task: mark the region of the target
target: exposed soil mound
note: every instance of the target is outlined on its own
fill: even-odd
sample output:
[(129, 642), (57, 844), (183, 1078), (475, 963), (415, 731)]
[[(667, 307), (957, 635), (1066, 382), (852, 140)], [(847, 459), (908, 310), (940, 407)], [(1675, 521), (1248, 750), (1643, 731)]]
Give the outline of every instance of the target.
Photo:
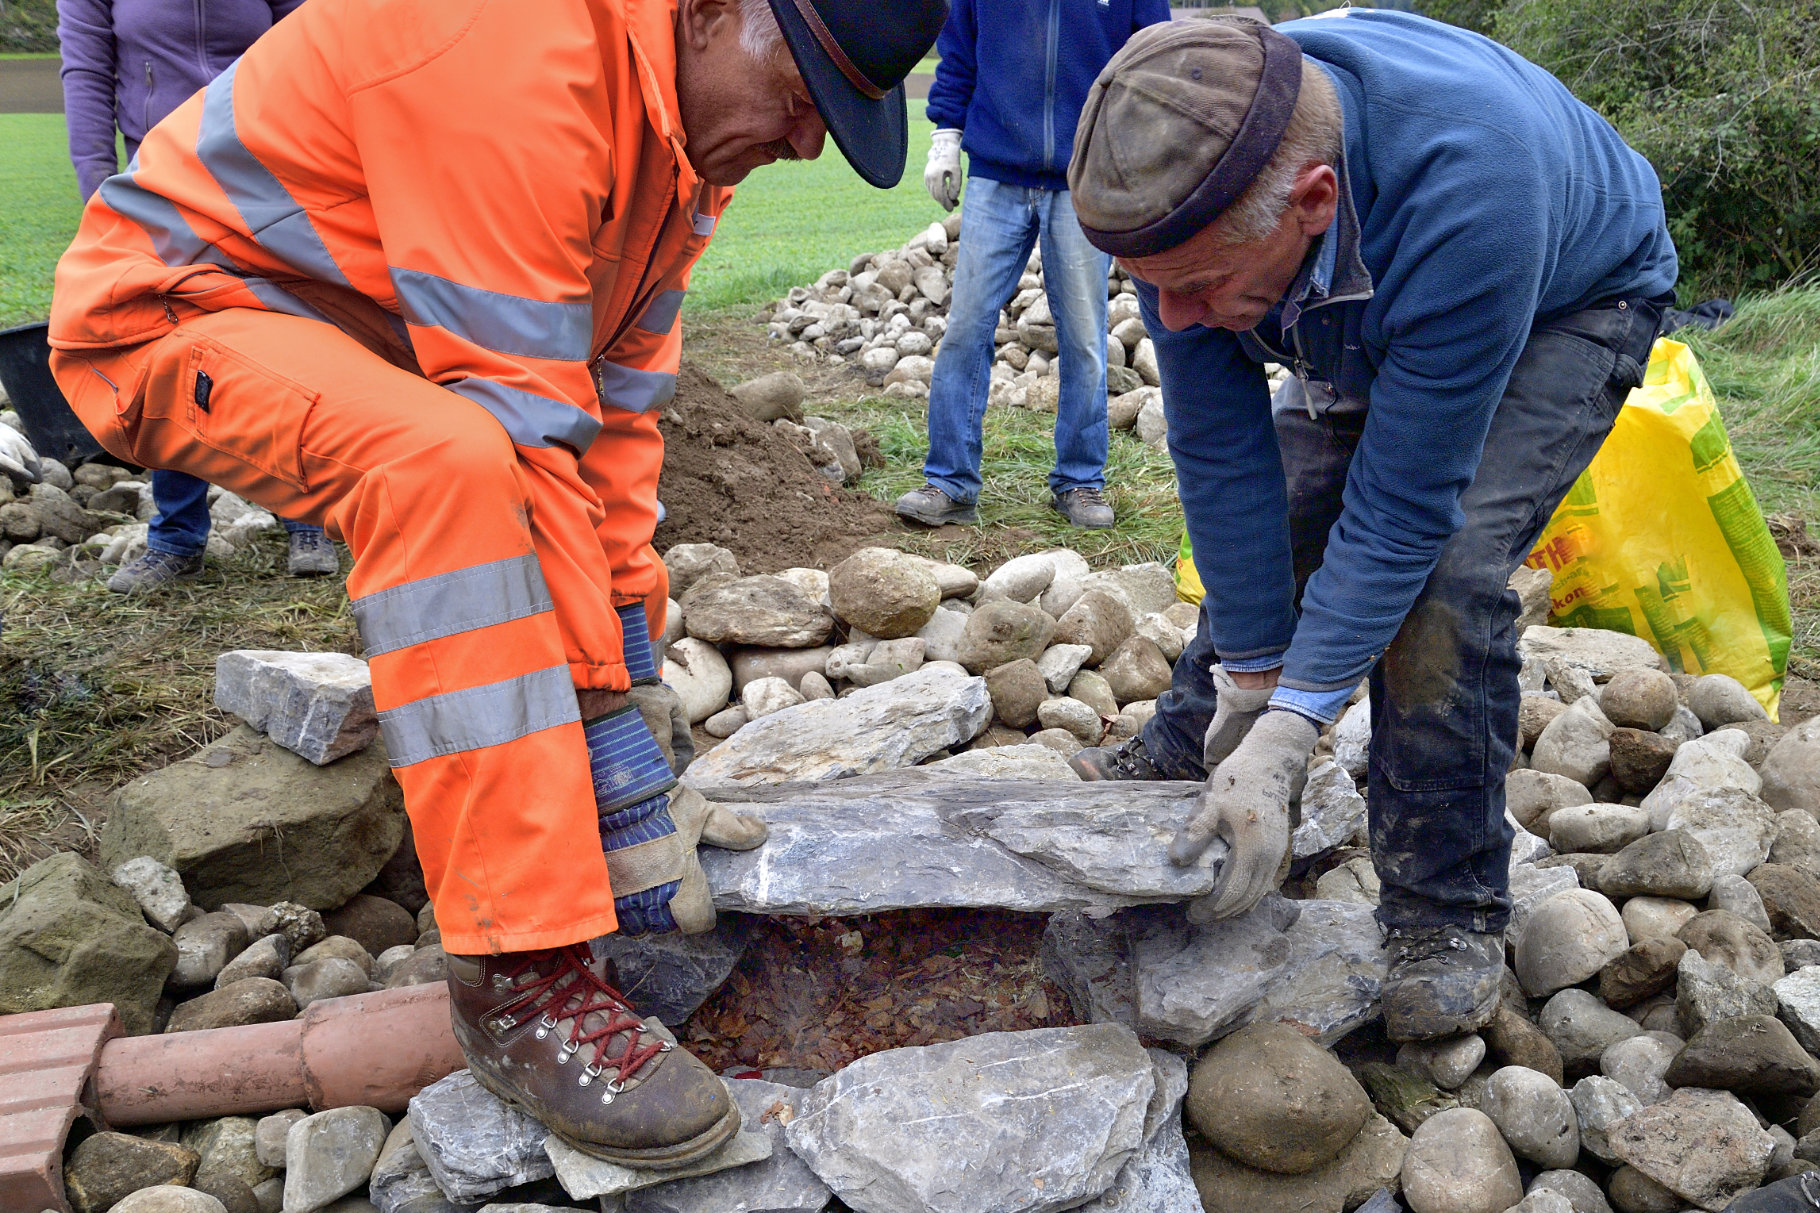
[(834, 488), (781, 432), (744, 414), (737, 401), (705, 373), (685, 362), (679, 375), (676, 396), (658, 423), (667, 445), (658, 493), (668, 515), (655, 531), (655, 545), (660, 552), (677, 543), (710, 542), (733, 550), (746, 574), (767, 573), (791, 567), (828, 567), (894, 525), (890, 507), (867, 496)]

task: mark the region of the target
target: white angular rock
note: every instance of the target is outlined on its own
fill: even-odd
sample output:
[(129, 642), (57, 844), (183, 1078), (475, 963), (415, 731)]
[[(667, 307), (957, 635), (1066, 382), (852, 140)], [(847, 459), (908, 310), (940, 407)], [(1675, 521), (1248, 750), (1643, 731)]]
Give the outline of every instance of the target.
[(1761, 776), (1742, 759), (1750, 740), (1742, 730), (1723, 730), (1680, 745), (1661, 781), (1642, 800), (1642, 807), (1650, 812), (1652, 830), (1666, 829), (1675, 810), (1691, 800), (1728, 791), (1737, 791), (1754, 794), (1761, 790)]
[(1334, 727), (1333, 738), (1334, 760), (1356, 780), (1364, 778), (1368, 768), (1371, 733), (1370, 720), (1370, 703), (1367, 697), (1349, 707)]
[(1731, 874), (1722, 874), (1715, 877), (1708, 899), (1708, 908), (1727, 910), (1767, 934), (1771, 931), (1771, 923), (1760, 894), (1744, 877)]
[(1074, 644), (1055, 644), (1046, 649), (1037, 660), (1037, 665), (1052, 693), (1058, 695), (1065, 694), (1070, 684), (1092, 652), (1091, 646)]
[(379, 733), (367, 663), (347, 654), (248, 650), (224, 652), (216, 661), (215, 707), (234, 714), (278, 744), (320, 766), (365, 748)]
[(1689, 1037), (1710, 1023), (1750, 1015), (1775, 1015), (1780, 1007), (1773, 989), (1740, 976), (1724, 964), (1707, 961), (1698, 950), (1689, 947), (1677, 966), (1676, 1009), (1680, 1025)]
[(1789, 1028), (1802, 1048), (1811, 1053), (1820, 1052), (1820, 966), (1810, 966), (1799, 969), (1775, 982), (1773, 986), (1779, 1005), (1779, 1017)]
[(1301, 864), (1347, 844), (1365, 824), (1367, 807), (1351, 776), (1332, 759), (1320, 759), (1311, 766), (1301, 800), (1301, 823), (1292, 834), (1291, 849), (1293, 861)]
[(1600, 1074), (1580, 1079), (1568, 1095), (1575, 1115), (1582, 1147), (1601, 1161), (1614, 1165), (1620, 1161), (1608, 1142), (1607, 1133), (1609, 1129), (1641, 1109), (1643, 1105), (1636, 1095), (1619, 1081)]
[(384, 1115), (375, 1108), (354, 1106), (329, 1109), (296, 1121), (287, 1131), (283, 1213), (314, 1213), (367, 1183), (391, 1127)]
[(542, 1145), (549, 1133), (541, 1124), (484, 1090), (465, 1068), (424, 1088), (409, 1102), (408, 1113), (418, 1151), (441, 1189), (454, 1201), (480, 1202), (509, 1187), (554, 1176), (555, 1170)]
[(1515, 964), (1517, 974), (1529, 996), (1541, 997), (1587, 980), (1628, 948), (1629, 940), (1618, 911), (1607, 897), (1591, 890), (1575, 889), (1555, 894), (1531, 914), (1517, 942)]
[(1073, 1207), (1104, 1192), (1145, 1143), (1146, 1114), (1156, 1088), (1156, 1067), (1128, 1028), (1108, 1024), (973, 1036), (944, 1045), (889, 1050), (862, 1058), (811, 1089), (785, 1131), (789, 1145), (837, 1195), (873, 1213), (1049, 1213)]
[(985, 680), (941, 667), (926, 666), (911, 674), (834, 701), (819, 700), (800, 704), (751, 723), (695, 761), (688, 771), (687, 781), (708, 793), (714, 788), (790, 781), (813, 782), (913, 765), (938, 751), (974, 738), (989, 723), (992, 707)]
[(677, 693), (691, 724), (701, 723), (725, 708), (732, 691), (733, 679), (729, 663), (716, 647), (702, 640), (686, 636), (671, 643), (666, 650), (661, 679)]
[(1540, 906), (1559, 893), (1581, 887), (1576, 872), (1569, 866), (1543, 868), (1531, 863), (1517, 863), (1508, 868), (1512, 906), (1506, 937), (1514, 941), (1522, 938), (1530, 917)]
[(116, 866), (110, 875), (113, 882), (130, 893), (149, 922), (167, 933), (175, 932), (182, 923), (192, 904), (178, 872), (148, 856), (141, 856)]
[(1777, 835), (1776, 811), (1752, 793), (1736, 789), (1687, 796), (1675, 805), (1668, 815), (1665, 829), (1682, 830), (1700, 840), (1710, 857), (1715, 877), (1725, 874), (1744, 875), (1766, 860)]

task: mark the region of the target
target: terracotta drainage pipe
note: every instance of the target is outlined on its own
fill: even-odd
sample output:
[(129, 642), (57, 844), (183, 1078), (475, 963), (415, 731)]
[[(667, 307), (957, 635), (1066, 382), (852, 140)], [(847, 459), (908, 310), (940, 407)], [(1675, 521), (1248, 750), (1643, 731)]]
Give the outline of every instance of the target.
[(307, 1107), (314, 1110), (364, 1104), (391, 1113), (399, 1112), (421, 1088), (467, 1065), (452, 1035), (446, 984), (438, 982), (315, 1002), (298, 1018), (285, 1022), (113, 1039), (103, 1046), (94, 1078), (98, 1112), (109, 1126), (133, 1126)]

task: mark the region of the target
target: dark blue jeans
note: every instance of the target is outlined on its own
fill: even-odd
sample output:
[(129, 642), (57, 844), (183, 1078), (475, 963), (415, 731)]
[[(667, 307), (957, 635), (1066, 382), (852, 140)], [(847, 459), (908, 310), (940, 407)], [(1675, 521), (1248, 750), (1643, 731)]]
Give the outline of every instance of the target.
[[(148, 527), (147, 547), (170, 555), (191, 556), (203, 552), (206, 547), (211, 524), (207, 496), (209, 483), (188, 473), (166, 470), (152, 470), (151, 485), (156, 512)], [(287, 533), (316, 532), (321, 529), (310, 524), (281, 519)]]
[[(1385, 928), (1456, 924), (1478, 931), (1502, 931), (1509, 914), (1508, 861), (1512, 833), (1505, 819), (1505, 776), (1513, 760), (1520, 696), (1515, 624), (1520, 603), (1507, 584), (1565, 494), (1597, 453), (1628, 393), (1640, 383), (1665, 301), (1626, 300), (1605, 303), (1534, 327), (1492, 421), (1477, 474), (1461, 500), (1465, 523), (1448, 543), (1394, 641), (1369, 675), (1372, 735), (1368, 788), (1372, 857), (1383, 888), (1378, 917)], [(1364, 428), (1365, 412), (1320, 414), (1287, 408), (1274, 419), (1285, 468), (1298, 595), (1321, 560), (1329, 532), (1340, 516), (1346, 472)], [(1205, 616), (1143, 736), (1150, 759), (1173, 778), (1204, 779), (1201, 743), (1217, 702), (1210, 666), (1217, 661)]]

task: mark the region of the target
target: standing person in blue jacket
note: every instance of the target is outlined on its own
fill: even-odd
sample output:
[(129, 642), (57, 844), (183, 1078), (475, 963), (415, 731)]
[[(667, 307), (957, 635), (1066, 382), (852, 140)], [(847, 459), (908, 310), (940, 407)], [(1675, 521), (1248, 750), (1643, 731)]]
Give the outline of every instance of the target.
[[(129, 162), (149, 129), (227, 68), (265, 31), (303, 0), (58, 0), (61, 70), (70, 152), (84, 203), (119, 169), (115, 131), (123, 136)], [(147, 590), (200, 572), (210, 527), (206, 482), (181, 472), (153, 470), (151, 483), (156, 512), (149, 526), (146, 553), (120, 568), (107, 583), (111, 591), (126, 594)], [(290, 544), (288, 570), (293, 577), (333, 574), (339, 570), (336, 548), (320, 528), (285, 519)]]
[(982, 434), (998, 316), (1013, 295), (1039, 236), (1047, 295), (1057, 332), (1060, 387), (1055, 431), (1056, 461), (1049, 478), (1053, 506), (1077, 527), (1112, 527), (1115, 515), (1102, 494), (1108, 442), (1106, 367), (1107, 279), (1111, 260), (1084, 239), (1070, 201), (1066, 174), (1078, 116), (1093, 79), (1135, 30), (1170, 19), (1166, 0), (954, 0), (936, 46), (940, 57), (926, 112), (936, 125), (924, 181), (936, 202), (950, 212), (961, 198), (963, 148), (971, 160), (947, 328), (934, 366), (928, 408), (929, 447), (924, 486), (899, 497), (896, 514), (926, 525), (977, 522)]
[[(1171, 451), (1205, 597), (1196, 636), (1140, 738), (1077, 756), (1088, 778), (1206, 778), (1198, 807), (1171, 847), (1177, 863), (1195, 864), (1216, 836), (1229, 844), (1216, 891), (1190, 910), (1200, 920), (1248, 911), (1286, 871), (1294, 805), (1320, 728), (1336, 719), (1362, 678), (1371, 684), (1370, 835), (1390, 956), (1381, 1006), (1393, 1040), (1433, 1039), (1476, 1030), (1496, 1012), (1510, 905), (1504, 780), (1513, 758), (1520, 696), (1516, 596), (1505, 584), (1568, 489), (1592, 459), (1643, 371), (1678, 272), (1652, 167), (1549, 74), (1486, 38), (1409, 14), (1358, 9), (1278, 27), (1228, 19), (1185, 22), (1137, 36), (1101, 75), (1083, 117), (1069, 180), (1084, 231), (1131, 270), (1158, 354)], [(1263, 363), (1293, 368), (1299, 406), (1273, 414)]]

